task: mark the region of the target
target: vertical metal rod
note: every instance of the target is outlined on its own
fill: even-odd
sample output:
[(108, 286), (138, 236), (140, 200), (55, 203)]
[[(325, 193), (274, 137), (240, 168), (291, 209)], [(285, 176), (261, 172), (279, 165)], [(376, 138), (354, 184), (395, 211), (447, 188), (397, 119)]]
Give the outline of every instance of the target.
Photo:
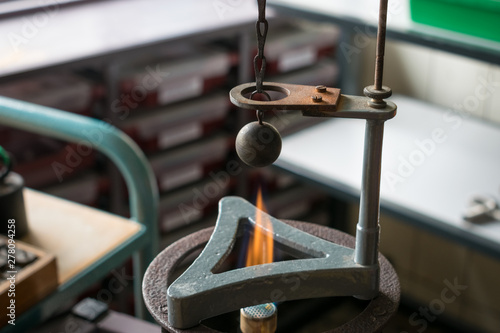
[[(142, 295), (142, 278), (144, 274), (145, 270), (142, 250), (137, 252), (133, 253), (133, 287), (134, 295)], [(145, 306), (143, 297), (139, 297), (134, 299), (134, 310), (136, 318), (144, 319), (148, 318), (148, 312)]]
[(386, 27), (388, 7), (388, 0), (380, 0), (379, 17), (377, 38), (376, 54), (375, 75), (375, 80), (374, 84), (375, 90), (381, 90), (382, 86), (383, 74), (384, 62), (386, 31)]
[(378, 257), (379, 225), (380, 182), (382, 150), (384, 126), (384, 121), (376, 120), (367, 120), (365, 130), (364, 154), (359, 216), (356, 233), (355, 262), (362, 265), (372, 265), (377, 263)]

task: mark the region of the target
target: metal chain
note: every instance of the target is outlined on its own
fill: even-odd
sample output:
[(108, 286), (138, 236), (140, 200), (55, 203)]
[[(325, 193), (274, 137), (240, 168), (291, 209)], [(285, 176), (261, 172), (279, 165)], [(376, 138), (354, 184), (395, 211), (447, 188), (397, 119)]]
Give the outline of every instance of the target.
[[(266, 59), (264, 55), (264, 48), (268, 30), (268, 22), (265, 17), (266, 4), (266, 0), (258, 0), (258, 20), (256, 23), (256, 29), (258, 45), (258, 52), (254, 59), (254, 67), (256, 82), (256, 93), (263, 93), (263, 80), (266, 69)], [(260, 69), (259, 66), (259, 60), (260, 62)]]

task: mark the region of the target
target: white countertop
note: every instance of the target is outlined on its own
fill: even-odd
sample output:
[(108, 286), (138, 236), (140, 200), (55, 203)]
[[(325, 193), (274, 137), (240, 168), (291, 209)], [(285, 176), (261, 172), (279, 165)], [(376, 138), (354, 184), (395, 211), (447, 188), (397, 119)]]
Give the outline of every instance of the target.
[[(382, 208), (457, 237), (463, 240), (479, 243), (500, 254), (500, 222), (474, 224), (463, 220), (462, 215), (472, 195), (478, 194), (491, 195), (500, 203), (500, 128), (470, 117), (402, 96), (395, 96), (390, 99), (398, 105), (398, 115), (385, 123), (382, 170), (381, 199)], [(365, 120), (332, 119), (284, 139), (282, 153), (276, 164), (280, 167), (302, 176), (316, 183), (328, 186), (332, 191), (359, 197), (361, 182), (361, 173)]]
[(240, 1), (200, 1), (192, 0), (176, 1), (154, 0), (128, 0), (126, 1), (96, 1), (65, 7), (55, 5), (58, 1), (46, 1), (50, 6), (45, 7), (34, 13), (26, 13), (17, 17), (3, 18), (0, 22), (0, 77), (21, 72), (62, 64), (165, 41), (227, 28), (256, 21), (257, 9), (255, 1), (246, 0)]

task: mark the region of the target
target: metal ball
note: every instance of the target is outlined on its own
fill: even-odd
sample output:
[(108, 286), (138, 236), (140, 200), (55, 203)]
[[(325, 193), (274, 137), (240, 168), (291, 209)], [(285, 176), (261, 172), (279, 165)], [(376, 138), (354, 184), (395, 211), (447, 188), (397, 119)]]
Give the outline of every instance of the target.
[(281, 136), (275, 127), (268, 123), (264, 122), (261, 124), (257, 121), (246, 125), (241, 129), (236, 138), (236, 151), (241, 160), (246, 164), (253, 167), (263, 167), (272, 164), (280, 155), (282, 144)]

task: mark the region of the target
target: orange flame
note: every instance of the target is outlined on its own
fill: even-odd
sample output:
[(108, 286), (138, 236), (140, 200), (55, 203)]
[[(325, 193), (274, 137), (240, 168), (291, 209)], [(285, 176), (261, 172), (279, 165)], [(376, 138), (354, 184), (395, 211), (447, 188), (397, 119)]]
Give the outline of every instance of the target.
[(267, 210), (263, 202), (261, 190), (259, 186), (256, 203), (257, 211), (256, 211), (254, 232), (249, 241), (246, 260), (246, 266), (253, 266), (273, 262), (273, 234), (271, 220), (264, 214)]

